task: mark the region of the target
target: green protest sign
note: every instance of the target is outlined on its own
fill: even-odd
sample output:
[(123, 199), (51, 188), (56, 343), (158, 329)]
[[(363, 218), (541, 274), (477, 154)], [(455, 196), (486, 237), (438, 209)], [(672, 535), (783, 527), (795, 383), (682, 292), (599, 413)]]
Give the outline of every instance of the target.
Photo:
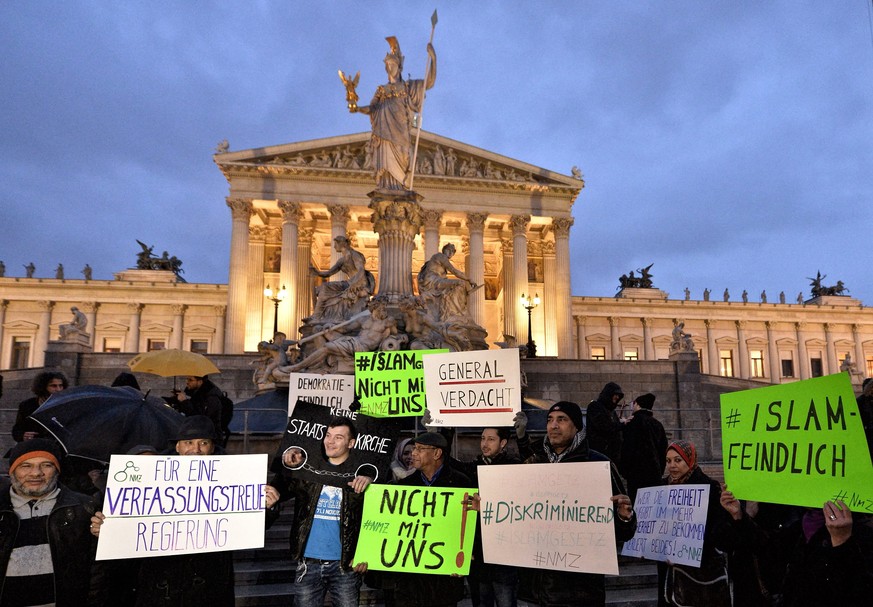
[(842, 500), (855, 512), (873, 512), (873, 468), (856, 400), (847, 374), (842, 373), (802, 381), (721, 395), (722, 443), (725, 478), (728, 488), (741, 499), (821, 508), (827, 500)]
[(361, 405), (361, 413), (374, 417), (404, 417), (421, 416), (426, 407), (424, 373), (422, 357), (427, 354), (448, 352), (446, 349), (428, 350), (362, 352), (355, 353), (355, 393)]
[(454, 574), (465, 575), (469, 573), (472, 547), (476, 529), (477, 515), (476, 511), (467, 511), (464, 505), (465, 498), (474, 494), (477, 489), (403, 486), (372, 484), (366, 490), (362, 521), (354, 563), (367, 562), (368, 569), (437, 574), (443, 575)]

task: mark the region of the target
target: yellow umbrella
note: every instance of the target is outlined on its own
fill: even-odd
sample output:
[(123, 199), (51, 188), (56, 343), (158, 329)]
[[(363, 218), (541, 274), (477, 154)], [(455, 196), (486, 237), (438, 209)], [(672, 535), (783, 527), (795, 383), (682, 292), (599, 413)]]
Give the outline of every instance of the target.
[(127, 363), (131, 371), (135, 372), (155, 374), (163, 377), (178, 376), (202, 376), (221, 372), (207, 357), (197, 353), (175, 349), (164, 349), (141, 353), (134, 357)]

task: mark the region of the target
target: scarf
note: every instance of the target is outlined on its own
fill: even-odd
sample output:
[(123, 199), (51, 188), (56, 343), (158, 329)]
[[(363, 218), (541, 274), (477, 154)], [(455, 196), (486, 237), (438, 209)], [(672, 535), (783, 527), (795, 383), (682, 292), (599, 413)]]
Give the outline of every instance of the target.
[(561, 461), (563, 457), (572, 452), (580, 445), (585, 438), (586, 434), (584, 428), (576, 433), (572, 440), (570, 445), (563, 451), (559, 454), (554, 452), (550, 444), (547, 435), (544, 439), (543, 444), (545, 454), (550, 463), (556, 463)]
[(682, 484), (686, 482), (697, 468), (697, 455), (695, 445), (689, 441), (679, 439), (670, 443), (667, 450), (673, 450), (678, 453), (689, 467), (689, 471), (679, 478), (674, 480), (672, 477), (669, 477), (669, 484)]

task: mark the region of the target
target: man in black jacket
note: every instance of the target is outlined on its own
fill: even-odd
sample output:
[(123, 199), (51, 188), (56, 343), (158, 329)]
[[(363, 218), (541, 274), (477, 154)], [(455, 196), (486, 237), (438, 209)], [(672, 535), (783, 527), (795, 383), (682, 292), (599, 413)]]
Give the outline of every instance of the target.
[(620, 462), (623, 425), (616, 410), (624, 396), (621, 387), (613, 382), (608, 382), (601, 391), (597, 399), (588, 404), (586, 413), (587, 421), (586, 429), (588, 441), (590, 448), (605, 455), (618, 466)]
[(4, 482), (0, 489), (0, 605), (34, 605), (79, 606), (87, 604), (94, 553), (96, 545), (89, 533), (89, 520), (93, 511), (89, 497), (69, 490), (58, 483), (62, 453), (60, 447), (50, 439), (36, 438), (19, 443), (10, 451), (10, 485)]
[[(284, 500), (293, 496), (295, 513), (291, 533), (291, 555), (295, 562), (295, 607), (321, 607), (328, 592), (335, 607), (357, 607), (362, 574), (366, 571), (366, 563), (353, 564), (352, 560), (355, 552), (362, 516), (364, 491), (373, 479), (366, 476), (356, 476), (344, 487), (323, 484), (295, 477), (294, 472), (306, 464), (303, 451), (292, 446), (283, 454), (282, 463), (286, 469), (272, 481)], [(333, 417), (328, 424), (323, 442), (327, 474), (334, 468), (339, 473), (357, 439), (358, 434), (354, 423), (347, 417)], [(272, 522), (272, 512), (267, 524)]]
[(654, 394), (648, 393), (636, 398), (632, 404), (633, 416), (625, 425), (622, 447), (621, 463), (619, 467), (627, 482), (630, 497), (634, 502), (638, 488), (660, 485), (664, 473), (666, 462), (667, 439), (663, 424), (653, 417), (652, 409), (656, 398)]
[(175, 409), (187, 416), (198, 415), (204, 415), (212, 421), (215, 428), (215, 433), (219, 440), (223, 441), (222, 406), (222, 390), (206, 376), (187, 376), (186, 381), (186, 387), (184, 391), (175, 391), (174, 396), (170, 403)]

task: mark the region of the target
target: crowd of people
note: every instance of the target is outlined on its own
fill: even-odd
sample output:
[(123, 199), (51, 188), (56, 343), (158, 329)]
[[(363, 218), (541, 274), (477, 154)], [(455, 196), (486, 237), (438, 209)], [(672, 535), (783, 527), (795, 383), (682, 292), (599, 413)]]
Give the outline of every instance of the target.
[[(555, 403), (547, 412), (545, 436), (536, 439), (528, 433), (525, 413), (516, 414), (513, 427), (481, 429), (479, 456), (464, 462), (450, 456), (454, 433), (428, 427), (429, 413), (422, 420), (428, 431), (398, 441), (390, 471), (397, 486), (476, 488), (480, 466), (609, 462), (616, 542), (620, 544), (634, 536), (637, 524), (633, 496), (642, 488), (663, 485), (708, 485), (710, 489), (700, 567), (658, 562), (658, 605), (769, 606), (867, 605), (873, 593), (873, 523), (868, 515), (852, 512), (843, 501), (828, 501), (820, 509), (741, 501), (699, 467), (696, 445), (686, 440), (669, 440), (653, 413), (656, 396), (647, 392), (632, 401), (629, 415), (623, 415), (621, 387), (610, 381), (586, 410), (569, 400)], [(0, 488), (0, 606), (158, 605), (228, 607), (235, 603), (232, 552), (209, 552), (95, 562), (96, 546), (104, 521), (99, 490), (88, 496), (71, 490), (61, 481), (67, 465), (62, 447), (28, 422), (28, 413), (68, 384), (62, 374), (40, 374), (33, 385), (35, 397), (23, 403), (13, 433), (18, 443), (8, 452), (10, 481)], [(293, 504), (289, 552), (293, 565), (294, 605), (320, 607), (329, 593), (332, 606), (357, 606), (362, 583), (381, 590), (387, 607), (439, 607), (457, 605), (465, 596), (465, 579), (459, 576), (371, 570), (366, 562), (354, 562), (366, 489), (373, 479), (359, 472), (343, 486), (319, 483), (301, 474), (301, 451), (291, 449), (277, 456), (264, 496), (267, 527), (277, 520), (284, 502)], [(474, 606), (514, 607), (525, 602), (546, 607), (601, 606), (606, 604), (605, 575), (518, 567), (484, 562), (480, 527), (476, 530), (467, 585)], [(128, 452), (133, 455), (203, 456), (223, 453), (221, 429), (205, 411), (189, 410), (178, 431), (166, 445), (138, 445)], [(354, 422), (348, 417), (334, 417), (327, 426), (322, 449), (323, 466), (340, 471), (359, 435)], [(868, 379), (858, 403), (868, 433), (873, 389)], [(209, 384), (189, 381), (187, 401)], [(477, 495), (467, 505), (472, 510), (479, 508)]]

